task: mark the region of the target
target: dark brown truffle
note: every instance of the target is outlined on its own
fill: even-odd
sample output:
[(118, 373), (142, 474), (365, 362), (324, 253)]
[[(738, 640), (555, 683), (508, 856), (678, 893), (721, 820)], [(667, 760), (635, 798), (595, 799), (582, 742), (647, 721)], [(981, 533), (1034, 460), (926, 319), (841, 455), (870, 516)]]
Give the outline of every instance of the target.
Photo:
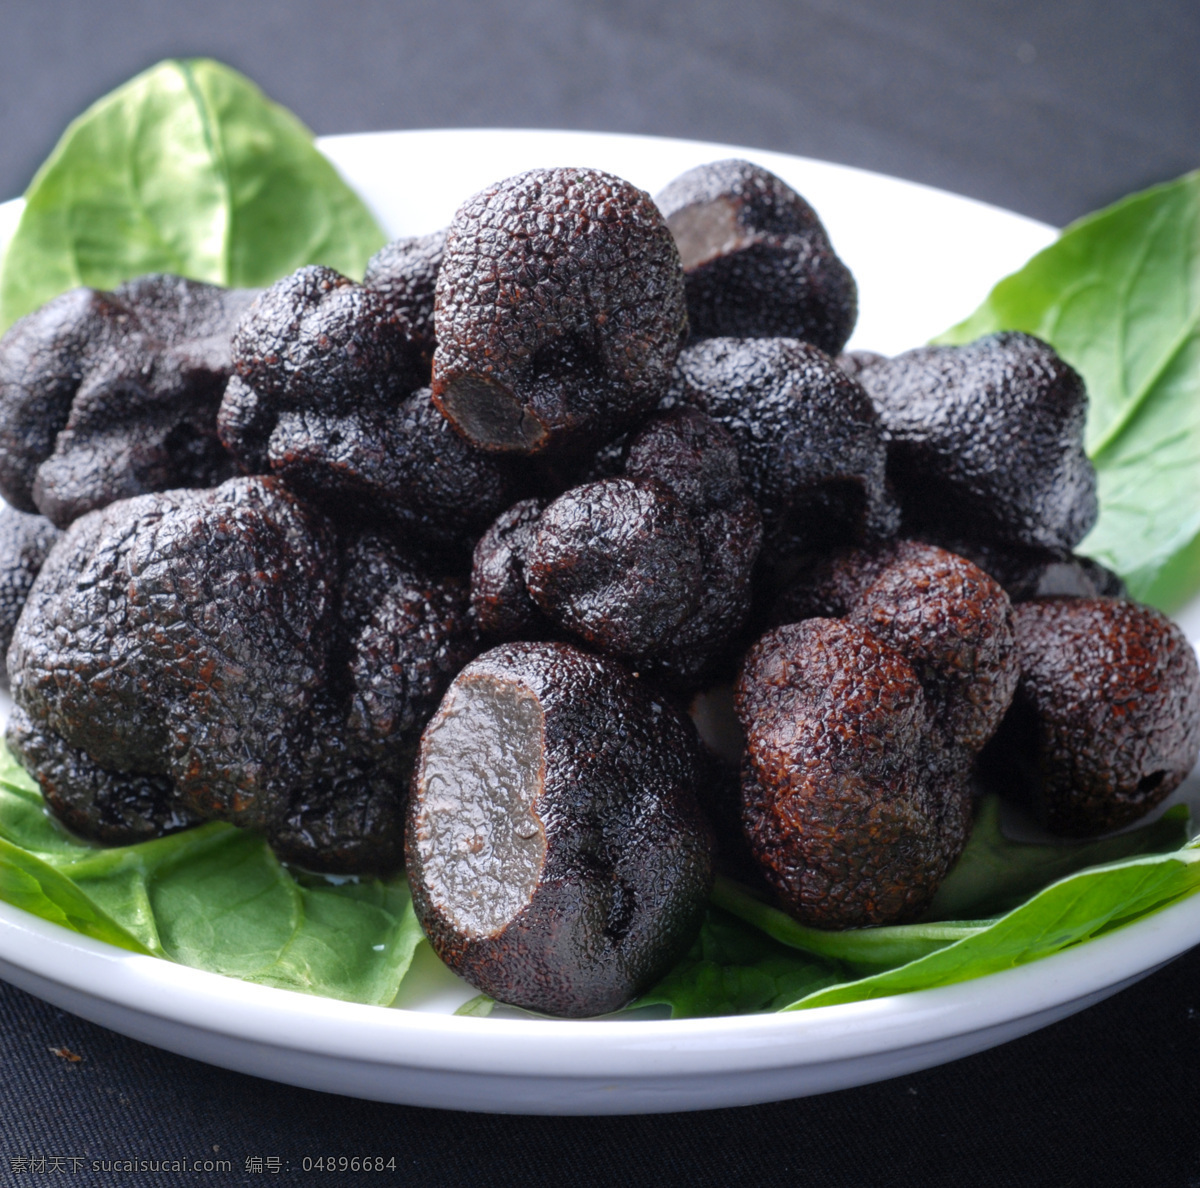
[(380, 292), (355, 284), (331, 270), (314, 266), (302, 269), (268, 289), (239, 323), (234, 340), (235, 379), (229, 384), (218, 420), (222, 438), (247, 470), (272, 471), (340, 520), (367, 522), (415, 537), (430, 546), (468, 552), (479, 532), (510, 499), (509, 479), (496, 460), (471, 448), (432, 406), (428, 389), (413, 390), (421, 378), (420, 348), (404, 315)]
[(477, 651), (465, 586), (429, 577), (385, 538), (364, 534), (340, 553), (329, 522), (271, 477), (234, 479), (215, 490), (162, 493), (111, 505), (76, 522), (41, 569), (11, 649), (15, 710), (8, 737), (15, 753), (43, 788), (51, 808), (73, 829), (107, 843), (134, 841), (202, 819), (222, 819), (263, 832), (282, 856), (311, 868), (342, 873), (394, 870), (401, 862), (404, 799), (419, 734), (454, 674)]
[(1152, 608), (1114, 599), (1054, 598), (1023, 603), (1015, 609), (1021, 676), (1012, 709), (983, 757), (982, 768), (1003, 790), (1026, 805), (1050, 831), (1069, 836), (1086, 836), (1124, 827), (1163, 800), (1188, 775), (1200, 751), (1200, 672), (1194, 651), (1178, 627)]
[(602, 651), (628, 659), (638, 668), (676, 687), (693, 688), (744, 626), (750, 610), (751, 578), (761, 542), (761, 518), (741, 479), (736, 450), (726, 431), (697, 409), (681, 408), (655, 416), (629, 444), (624, 477), (591, 482), (566, 493), (546, 508), (524, 550), (523, 568), (526, 588), (549, 620)]
[(406, 849), (414, 906), (434, 949), (449, 966), (495, 999), (551, 1014), (583, 1017), (616, 1010), (649, 987), (688, 948), (700, 924), (711, 883), (710, 838), (693, 793), (703, 764), (693, 729), (685, 717), (641, 686), (621, 665), (560, 643), (513, 644), (498, 646), (469, 665), (456, 679), (424, 734), (414, 781)]
[(0, 505), (0, 687), (8, 688), (7, 668), (1, 660), (6, 654), (18, 620), (34, 581), (52, 547), (62, 534), (46, 517), (19, 511), (6, 505)]
[(474, 550), (471, 586), (471, 604), (474, 621), (481, 634), (495, 642), (546, 639), (555, 631), (531, 597), (525, 585), (525, 566), (527, 553), (536, 535), (545, 501), (536, 497), (518, 502), (501, 514), (479, 540)]
[(369, 259), (362, 284), (383, 294), (391, 307), (397, 310), (408, 324), (412, 340), (418, 345), (426, 378), (429, 373), (436, 344), (434, 325), (434, 309), (436, 281), (444, 252), (447, 230), (443, 229), (427, 235), (402, 238), (389, 243)]
[(39, 510), (61, 528), (85, 512), (123, 498), (181, 486), (213, 486), (236, 471), (217, 437), (215, 416), (231, 368), (230, 337), (236, 320), (255, 295), (251, 291), (223, 289), (178, 277), (155, 275), (132, 280), (109, 293), (80, 288), (61, 296), (16, 323), (0, 342), (0, 492), (12, 506), (29, 512)]
[(888, 437), (888, 474), (902, 505), (906, 533), (944, 535), (1069, 551), (1089, 530), (1097, 517), (1096, 474), (1082, 447), (1088, 399), (1081, 378), (1046, 343), (1022, 333), (1001, 333), (961, 347), (924, 347), (862, 369), (858, 378), (874, 402)]
[(420, 735), (454, 676), (479, 650), (470, 624), (466, 588), (453, 579), (434, 579), (417, 568), (390, 539), (367, 532), (350, 543), (343, 558), (340, 601), (327, 682), (313, 714), (305, 773), (268, 837), (278, 855), (313, 870), (382, 872), (397, 868), (402, 860), (405, 796)]
[(577, 447), (583, 440), (595, 448), (653, 408), (665, 389), (686, 327), (682, 269), (670, 231), (648, 195), (614, 176), (587, 169), (534, 170), (496, 184), (464, 203), (451, 225), (437, 284), (433, 394), (436, 404), (465, 437), (480, 448), (521, 453)]
[(685, 271), (688, 314), (694, 336), (791, 337), (810, 342), (830, 354), (838, 354), (851, 334), (857, 317), (857, 291), (852, 275), (834, 251), (825, 230), (813, 209), (777, 176), (746, 160), (725, 160), (694, 168), (673, 181), (656, 199), (675, 238)]
[(812, 617), (849, 617), (901, 653), (917, 673), (928, 700), (931, 719), (942, 733), (946, 746), (959, 752), (964, 761), (976, 755), (996, 731), (1012, 699), (1019, 675), (1011, 602), (997, 582), (970, 561), (931, 545), (906, 539), (876, 550), (846, 549), (829, 556), (779, 601), (774, 612), (778, 622), (793, 622)]
[(264, 829), (302, 775), (307, 715), (323, 683), (334, 609), (336, 556), (329, 528), (271, 479), (236, 479), (215, 490), (162, 493), (119, 502), (76, 521), (39, 573), (10, 649), (13, 698), (35, 730), (56, 732), (66, 745), (121, 780), (136, 776), (168, 778), (188, 812)]
[(1065, 596), (1089, 598), (1096, 597), (1128, 597), (1128, 591), (1121, 577), (1093, 559), (1061, 550), (983, 542), (953, 538), (930, 541), (970, 560), (999, 582), (1014, 603), (1041, 597)]
[(817, 348), (795, 340), (714, 338), (688, 346), (680, 355), (673, 398), (702, 409), (728, 430), (737, 448), (742, 474), (764, 517), (765, 552), (775, 556), (888, 537), (897, 529), (898, 514), (885, 484), (886, 452), (881, 426), (870, 401), (858, 384)]
[(748, 738), (743, 770), (743, 828), (761, 870), (790, 913), (808, 925), (824, 928), (860, 927), (911, 920), (923, 912), (964, 842), (969, 799), (964, 781), (945, 778), (920, 681), (905, 657), (858, 624), (832, 619), (812, 619), (767, 633), (748, 653), (736, 692), (736, 706)]

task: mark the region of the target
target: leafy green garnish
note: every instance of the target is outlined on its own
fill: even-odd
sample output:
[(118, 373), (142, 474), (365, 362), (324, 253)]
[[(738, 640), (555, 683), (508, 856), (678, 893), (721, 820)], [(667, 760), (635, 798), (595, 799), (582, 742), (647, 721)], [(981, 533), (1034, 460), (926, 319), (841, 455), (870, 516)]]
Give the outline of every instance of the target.
[[(862, 1000), (965, 980), (1045, 956), (1156, 910), (1200, 888), (1200, 852), (1187, 845), (1187, 810), (1179, 805), (1160, 820), (1131, 833), (1087, 843), (1028, 844), (1008, 841), (1000, 830), (998, 800), (984, 800), (970, 842), (945, 883), (926, 921), (911, 925), (830, 932), (805, 927), (736, 883), (719, 877), (700, 937), (682, 962), (634, 1006), (669, 1004), (673, 1018), (788, 1009)], [(940, 920), (939, 915), (950, 908), (974, 914), (1008, 912), (984, 919)], [(1146, 851), (1168, 850), (1154, 858)]]
[(1180, 556), (1200, 533), (1200, 171), (1131, 196), (1068, 227), (1054, 244), (1032, 258), (1022, 269), (999, 282), (976, 312), (936, 340), (957, 345), (999, 330), (1022, 330), (1047, 340), (1085, 379), (1090, 399), (1086, 444), (1098, 472), (1101, 518), (1080, 549), (1122, 574), (1134, 596), (1168, 604), (1178, 601), (1184, 589), (1177, 580), (1156, 590), (1156, 580), (1166, 564)]
[(311, 134), (289, 111), (270, 101), (246, 77), (214, 61), (165, 60), (98, 101), (71, 124), (28, 188), (25, 207), (0, 274), (0, 310), (4, 327), (63, 291), (81, 285), (104, 289), (145, 273), (166, 272), (229, 286), (262, 287), (306, 264), (320, 262), (356, 278), (386, 238), (367, 208), (314, 145)]
[(0, 898), (41, 917), (111, 944), (254, 982), (346, 1000), (385, 1005), (394, 999), (422, 935), (404, 879), (331, 881), (286, 871), (260, 838), (220, 822), (135, 845), (101, 849), (73, 839), (48, 818), (38, 789), (6, 750), (0, 746)]

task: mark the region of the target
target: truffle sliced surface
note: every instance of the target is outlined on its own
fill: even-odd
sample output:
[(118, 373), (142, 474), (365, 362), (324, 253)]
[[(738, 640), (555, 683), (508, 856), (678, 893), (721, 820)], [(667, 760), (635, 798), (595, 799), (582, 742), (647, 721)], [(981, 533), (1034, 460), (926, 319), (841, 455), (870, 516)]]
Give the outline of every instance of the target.
[(502, 645), (473, 661), (455, 680), (423, 737), (410, 805), (407, 864), (416, 912), (439, 957), (486, 993), (505, 1002), (556, 1015), (589, 1016), (616, 1010), (653, 984), (687, 948), (700, 924), (711, 883), (711, 839), (694, 797), (703, 762), (691, 722), (636, 681), (621, 664), (554, 643)]

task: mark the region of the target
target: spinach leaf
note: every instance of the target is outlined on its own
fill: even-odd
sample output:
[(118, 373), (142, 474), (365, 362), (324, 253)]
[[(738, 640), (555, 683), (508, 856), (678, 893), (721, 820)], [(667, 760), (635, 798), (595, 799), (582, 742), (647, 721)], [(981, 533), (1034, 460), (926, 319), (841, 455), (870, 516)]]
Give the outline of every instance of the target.
[(1121, 573), (1134, 596), (1171, 604), (1182, 596), (1178, 581), (1156, 590), (1156, 578), (1200, 533), (1200, 171), (1132, 196), (1068, 226), (1059, 239), (1016, 273), (999, 282), (976, 312), (935, 341), (960, 344), (999, 330), (1023, 330), (1047, 340), (1085, 378), (1090, 398), (1086, 445), (1097, 468), (1101, 515), (1080, 549)]
[(240, 74), (214, 61), (165, 60), (98, 101), (71, 124), (28, 188), (25, 207), (0, 273), (0, 311), (4, 327), (58, 294), (81, 284), (104, 289), (143, 273), (168, 272), (229, 286), (262, 287), (305, 264), (321, 262), (356, 278), (386, 238), (367, 209), (313, 144), (309, 130)]
[(990, 925), (932, 953), (894, 969), (813, 992), (783, 1009), (801, 1009), (876, 998), (961, 982), (1046, 957), (1156, 911), (1200, 889), (1200, 851), (1190, 845), (1170, 854), (1140, 857), (1079, 872), (1051, 885)]
[(1185, 805), (1176, 805), (1157, 821), (1118, 835), (1089, 841), (1036, 844), (1011, 841), (1001, 831), (999, 798), (990, 794), (981, 801), (966, 849), (939, 888), (926, 920), (950, 920), (967, 916), (991, 916), (1007, 911), (1055, 880), (1085, 868), (1141, 854), (1168, 852), (1181, 848), (1189, 839), (1189, 815)]
[(162, 956), (191, 966), (256, 982), (336, 998), (385, 1005), (394, 999), (422, 935), (404, 879), (335, 881), (291, 873), (280, 865), (262, 838), (218, 822), (132, 846), (100, 848), (70, 837), (48, 817), (37, 788), (4, 747), (0, 749), (0, 898), (72, 929), (138, 951)]
[(777, 1010), (817, 990), (844, 981), (847, 971), (836, 963), (796, 951), (755, 930), (747, 929), (740, 920), (719, 908), (711, 906), (689, 954), (646, 994), (632, 1004), (629, 1010), (651, 1005), (669, 1005), (672, 1019)]

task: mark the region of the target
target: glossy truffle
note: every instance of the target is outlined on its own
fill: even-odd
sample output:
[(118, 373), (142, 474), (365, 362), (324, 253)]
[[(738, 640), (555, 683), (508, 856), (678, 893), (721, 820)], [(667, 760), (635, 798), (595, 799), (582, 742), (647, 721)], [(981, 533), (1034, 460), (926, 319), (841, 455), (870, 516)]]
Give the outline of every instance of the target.
[(211, 486), (236, 471), (217, 438), (215, 417), (231, 367), (230, 338), (236, 320), (255, 295), (251, 291), (225, 289), (173, 276), (153, 275), (128, 282), (109, 292), (76, 288), (17, 322), (0, 341), (0, 492), (11, 505), (25, 511), (40, 511), (61, 528), (83, 513), (120, 499), (179, 486)]
[(379, 525), (435, 548), (467, 557), (481, 531), (509, 499), (514, 485), (509, 472), (496, 458), (474, 449), (459, 436), (432, 404), (429, 389), (423, 387), (396, 407), (364, 407), (343, 415), (314, 411), (281, 412), (268, 444), (269, 467), (297, 491), (329, 508), (339, 518)]
[(525, 586), (548, 619), (602, 651), (622, 657), (674, 685), (691, 687), (744, 626), (750, 609), (752, 575), (761, 542), (761, 518), (741, 479), (737, 453), (728, 434), (707, 415), (687, 407), (657, 415), (629, 444), (623, 477), (596, 481), (571, 490), (545, 508), (524, 554)]
[(345, 873), (396, 869), (401, 859), (404, 797), (419, 734), (454, 674), (477, 651), (464, 587), (430, 578), (386, 540), (367, 534), (340, 550), (329, 522), (272, 477), (235, 479), (214, 490), (169, 492), (118, 503), (78, 520), (54, 549), (36, 581), (11, 649), (15, 711), (7, 738), (21, 761), (39, 782), (53, 810), (73, 829), (104, 842), (134, 841), (202, 818), (227, 820), (263, 832), (282, 856), (311, 868)]
[(554, 628), (530, 595), (525, 584), (525, 564), (528, 551), (536, 536), (545, 501), (537, 497), (518, 502), (501, 514), (478, 541), (474, 550), (471, 584), (471, 605), (473, 618), (480, 633), (493, 642), (545, 639), (554, 632)]
[(906, 540), (875, 550), (843, 550), (827, 559), (781, 600), (775, 611), (778, 622), (796, 621), (811, 617), (844, 616), (863, 626), (901, 653), (911, 664), (925, 692), (932, 718), (948, 744), (969, 759), (979, 752), (996, 731), (1012, 699), (1019, 673), (1011, 602), (999, 584), (971, 561), (931, 545)]
[(736, 707), (748, 737), (742, 771), (743, 829), (760, 868), (788, 911), (806, 925), (833, 929), (893, 923), (913, 919), (926, 907), (965, 840), (964, 818), (965, 784), (944, 777), (922, 685), (905, 657), (859, 624), (840, 620), (812, 619), (768, 632), (748, 653), (736, 691)]
[(742, 474), (763, 515), (766, 552), (776, 555), (885, 537), (895, 532), (899, 518), (885, 483), (887, 459), (881, 425), (870, 400), (860, 386), (819, 349), (793, 339), (714, 338), (690, 345), (680, 355), (672, 398), (704, 410), (728, 431), (736, 446)]
[(495, 184), (463, 204), (451, 226), (437, 283), (433, 396), (439, 408), (468, 440), (482, 448), (526, 454), (589, 443), (594, 449), (653, 408), (665, 389), (686, 327), (682, 269), (670, 231), (648, 195), (616, 177), (593, 169), (534, 170)]
[(388, 538), (368, 532), (352, 541), (343, 554), (339, 606), (329, 664), (329, 676), (312, 718), (311, 743), (304, 776), (268, 836), (277, 853), (308, 868), (335, 872), (392, 870), (401, 863), (405, 795), (421, 733), (454, 676), (479, 650), (469, 619), (467, 590), (453, 579), (435, 579), (426, 574)]
[(386, 245), (368, 261), (363, 280), (364, 285), (383, 294), (391, 306), (398, 311), (409, 325), (411, 338), (419, 347), (424, 370), (428, 373), (436, 344), (434, 325), (434, 308), (436, 281), (442, 260), (447, 232), (445, 228), (427, 235), (397, 239)]
[[(6, 655), (17, 622), (34, 581), (53, 545), (62, 533), (44, 516), (22, 512), (6, 505), (0, 505), (0, 657)], [(0, 686), (8, 688), (7, 667), (0, 663)]]
[(1200, 751), (1200, 678), (1195, 653), (1178, 627), (1154, 609), (1117, 599), (1056, 598), (1026, 602), (1015, 609), (1021, 676), (1013, 707), (984, 757), (984, 771), (1008, 793), (1023, 802), (1050, 831), (1070, 836), (1086, 836), (1124, 827), (1164, 799), (1188, 775)]
[(1082, 447), (1088, 399), (1081, 378), (1048, 345), (1026, 334), (1002, 332), (961, 347), (924, 347), (862, 369), (858, 378), (874, 402), (888, 437), (888, 473), (900, 500), (908, 533), (930, 530), (946, 535), (1069, 551), (1089, 530), (1097, 517), (1096, 474)]
[(452, 968), (495, 999), (555, 1015), (588, 1016), (616, 1010), (653, 984), (689, 946), (702, 919), (711, 881), (710, 839), (693, 794), (702, 763), (691, 722), (640, 685), (622, 665), (555, 643), (513, 644), (498, 646), (469, 665), (455, 680), (423, 737), (414, 781), (406, 849), (414, 906), (435, 951)]
[(853, 276), (834, 251), (825, 230), (814, 210), (776, 175), (748, 161), (731, 159), (696, 167), (677, 178), (655, 198), (676, 240), (685, 272), (688, 316), (694, 336), (791, 337), (810, 342), (832, 355), (840, 351), (851, 334), (857, 317), (857, 292)]
[(406, 530), (436, 546), (455, 544), (466, 550), (486, 524), (508, 501), (508, 479), (495, 460), (474, 450), (452, 430), (431, 403), (428, 389), (414, 390), (421, 379), (420, 348), (403, 313), (380, 292), (355, 284), (331, 269), (307, 266), (268, 289), (239, 323), (233, 342), (237, 375), (228, 388), (218, 417), (222, 438), (248, 471), (273, 472), (336, 515)]
[(236, 479), (215, 490), (167, 492), (121, 502), (77, 520), (44, 564), (16, 632), (9, 656), (14, 701), (37, 730), (55, 732), (71, 748), (120, 779), (133, 775), (169, 778), (189, 812), (262, 829), (269, 826), (275, 801), (286, 797), (301, 778), (308, 714), (324, 681), (336, 593), (335, 543), (327, 526), (270, 479)]

